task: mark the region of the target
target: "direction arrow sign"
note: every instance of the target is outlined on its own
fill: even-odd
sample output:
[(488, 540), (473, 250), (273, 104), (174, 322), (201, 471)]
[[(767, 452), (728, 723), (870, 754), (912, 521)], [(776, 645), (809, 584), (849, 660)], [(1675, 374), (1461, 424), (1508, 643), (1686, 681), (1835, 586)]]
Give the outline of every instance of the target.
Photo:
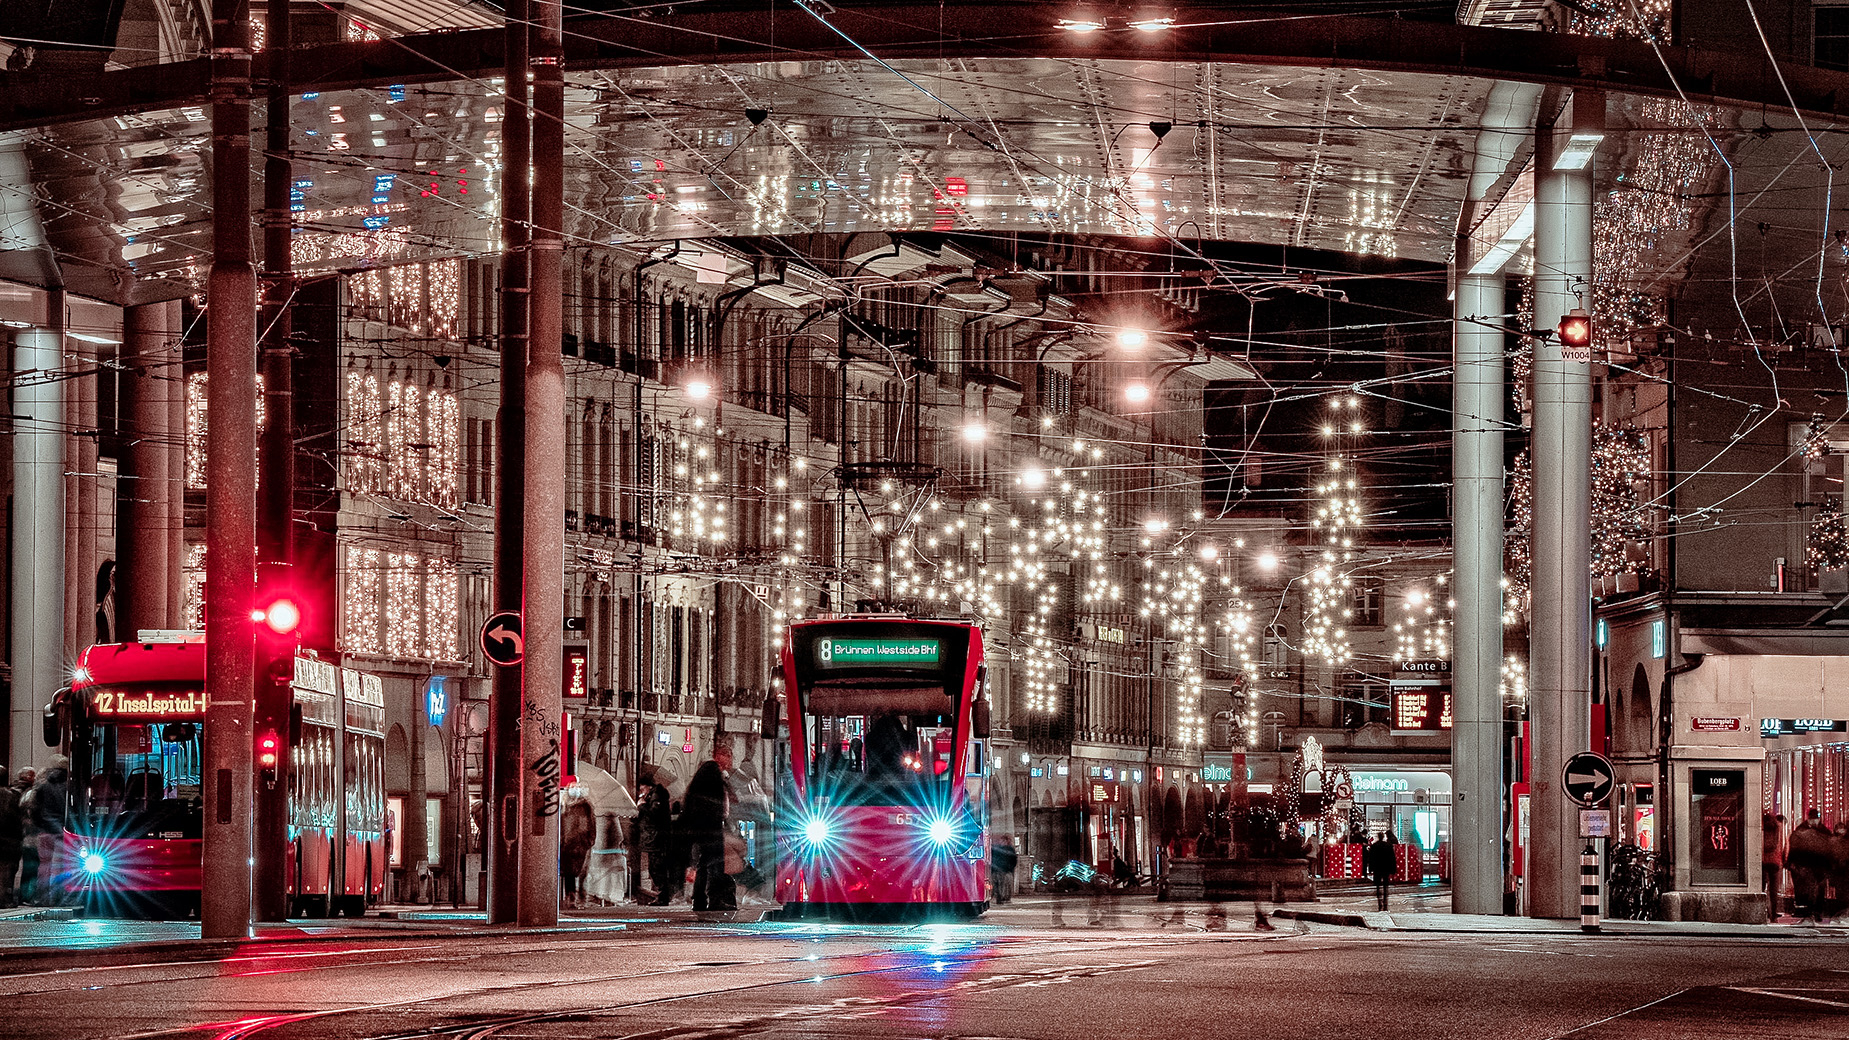
[(1589, 751), (1577, 753), (1568, 760), (1563, 770), (1563, 789), (1568, 797), (1580, 805), (1589, 808), (1603, 803), (1610, 795), (1615, 783), (1615, 770), (1611, 762), (1602, 756)]
[(505, 611), (490, 615), (481, 630), (480, 643), (487, 658), (495, 664), (509, 667), (521, 663), (524, 658), (524, 642), (521, 615), (517, 612)]

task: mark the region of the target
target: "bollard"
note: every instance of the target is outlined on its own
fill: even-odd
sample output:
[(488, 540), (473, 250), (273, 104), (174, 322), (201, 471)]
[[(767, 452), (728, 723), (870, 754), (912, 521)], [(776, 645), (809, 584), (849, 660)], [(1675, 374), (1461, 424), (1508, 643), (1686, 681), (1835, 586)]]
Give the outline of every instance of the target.
[(1594, 934), (1600, 933), (1600, 885), (1598, 871), (1598, 854), (1595, 846), (1589, 843), (1583, 850), (1581, 858), (1581, 929), (1583, 933)]

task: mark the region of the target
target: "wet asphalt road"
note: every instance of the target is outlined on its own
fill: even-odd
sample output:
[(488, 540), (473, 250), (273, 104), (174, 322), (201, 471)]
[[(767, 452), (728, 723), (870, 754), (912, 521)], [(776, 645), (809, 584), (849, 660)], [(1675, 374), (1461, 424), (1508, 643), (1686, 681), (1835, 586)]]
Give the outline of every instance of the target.
[[(1388, 933), (1279, 921), (1277, 932), (1257, 932), (1245, 916), (1220, 921), (1196, 911), (1170, 923), (1157, 907), (1118, 909), (1042, 903), (1012, 906), (975, 924), (862, 926), (721, 922), (637, 917), (545, 934), (499, 934), (478, 927), (384, 924), (287, 942), (255, 941), (225, 959), (196, 961), (170, 950), (145, 952), (146, 963), (81, 966), (59, 956), (13, 956), (0, 963), (0, 1037), (267, 1040), (394, 1038), (878, 1038), (944, 1037), (1100, 1040), (1104, 1038), (1580, 1038), (1849, 1037), (1849, 939), (1830, 935), (1773, 939)], [(110, 926), (78, 923), (69, 934), (105, 939)]]

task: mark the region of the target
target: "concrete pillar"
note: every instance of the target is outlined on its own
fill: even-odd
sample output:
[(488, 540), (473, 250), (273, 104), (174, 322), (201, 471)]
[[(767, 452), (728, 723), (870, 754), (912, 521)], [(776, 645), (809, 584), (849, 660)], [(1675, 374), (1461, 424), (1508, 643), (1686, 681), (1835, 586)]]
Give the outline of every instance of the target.
[(562, 353), (563, 165), (564, 161), (562, 8), (559, 0), (533, 0), (532, 57), (532, 200), (530, 336), (526, 367), (524, 571), (523, 755), (525, 766), (521, 787), (522, 824), (519, 845), (519, 923), (526, 926), (555, 925), (559, 907), (558, 841), (562, 791), (563, 560), (566, 489), (566, 392)]
[(171, 611), (169, 545), (173, 529), (183, 522), (179, 501), (184, 473), (170, 471), (170, 442), (184, 438), (184, 429), (171, 427), (170, 388), (181, 385), (183, 376), (178, 340), (177, 303), (164, 302), (130, 307), (126, 312), (120, 410), (126, 447), (120, 482), (124, 522), (119, 544), (116, 595), (118, 638), (133, 639), (137, 630), (177, 628), (177, 616)]
[(185, 617), (186, 577), (185, 491), (186, 487), (185, 459), (186, 423), (186, 375), (180, 360), (182, 319), (182, 305), (178, 300), (168, 303), (167, 326), (174, 330), (174, 363), (161, 385), (165, 394), (172, 437), (166, 444), (168, 473), (170, 477), (169, 522), (167, 533), (168, 570), (166, 615), (175, 629), (189, 627), (191, 621)]
[(95, 642), (95, 579), (98, 566), (97, 539), (100, 526), (97, 515), (98, 456), (95, 345), (66, 336), (61, 360), (66, 377), (60, 385), (66, 399), (67, 435), (64, 441), (66, 513), (64, 619), (64, 647), (67, 660), (74, 661), (81, 650)]
[[(64, 388), (58, 378), (62, 355), (62, 333), (48, 329), (28, 329), (14, 333), (13, 436), (13, 474), (10, 655), (12, 667), (11, 745), (7, 762), (15, 771), (24, 765), (46, 765), (52, 753), (42, 745), (40, 721), (42, 710), (61, 686), (66, 685), (63, 604), (65, 575)], [(53, 307), (62, 312), (62, 301), (54, 294)]]
[[(504, 4), (506, 28), (503, 134), (501, 331), (500, 400), (496, 415), (496, 434), (493, 612), (522, 610), (523, 493), (525, 477), (525, 369), (528, 337), (531, 140), (526, 70), (529, 63), (528, 0), (509, 0)], [(518, 918), (519, 799), (522, 782), (522, 677), (518, 668), (493, 666), (486, 778), (488, 886), (484, 898), (488, 923), (511, 924)]]
[(205, 938), (243, 937), (249, 934), (252, 909), (255, 633), (251, 613), (255, 589), (256, 329), (257, 283), (251, 248), (250, 137), (250, 59), (247, 4), (239, 0), (213, 0), (214, 51), (212, 77), (213, 255), (208, 277), (208, 428), (206, 512), (206, 718), (203, 754), (204, 808), (201, 926)]
[[(1564, 359), (1557, 335), (1535, 339), (1533, 375), (1533, 565), (1530, 668), (1531, 824), (1528, 895), (1531, 916), (1568, 919), (1579, 914), (1578, 808), (1563, 795), (1560, 784), (1566, 758), (1589, 747), (1590, 705), (1589, 471), (1591, 414), (1591, 365)], [(1566, 127), (1541, 126), (1536, 134), (1535, 328), (1553, 331), (1566, 311), (1591, 303), (1593, 190), (1590, 169), (1555, 170), (1556, 135), (1564, 136)]]
[[(1454, 614), (1452, 767), (1453, 779), (1452, 843), (1453, 908), (1456, 913), (1494, 914), (1501, 913), (1504, 869), (1503, 846), (1502, 710), (1499, 689), (1503, 651), (1501, 578), (1503, 559), (1505, 347), (1505, 282), (1502, 275), (1459, 274), (1456, 280), (1454, 314), (1455, 379), (1453, 432), (1454, 474)], [(1459, 264), (1468, 261), (1460, 245)]]

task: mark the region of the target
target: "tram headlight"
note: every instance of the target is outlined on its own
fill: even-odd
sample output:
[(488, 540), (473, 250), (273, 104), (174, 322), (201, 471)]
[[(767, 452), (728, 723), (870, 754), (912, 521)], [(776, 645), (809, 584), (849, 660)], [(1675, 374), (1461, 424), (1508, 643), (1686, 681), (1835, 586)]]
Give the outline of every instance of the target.
[(80, 864), (82, 872), (87, 875), (93, 877), (103, 874), (107, 869), (108, 864), (105, 856), (98, 852), (90, 850), (84, 850), (80, 859)]
[(927, 833), (929, 840), (935, 845), (940, 847), (950, 844), (955, 837), (956, 827), (949, 819), (939, 819), (932, 821), (929, 825)]
[(831, 829), (826, 819), (816, 817), (808, 820), (803, 826), (802, 835), (807, 844), (814, 848), (818, 848), (825, 844), (830, 836)]

